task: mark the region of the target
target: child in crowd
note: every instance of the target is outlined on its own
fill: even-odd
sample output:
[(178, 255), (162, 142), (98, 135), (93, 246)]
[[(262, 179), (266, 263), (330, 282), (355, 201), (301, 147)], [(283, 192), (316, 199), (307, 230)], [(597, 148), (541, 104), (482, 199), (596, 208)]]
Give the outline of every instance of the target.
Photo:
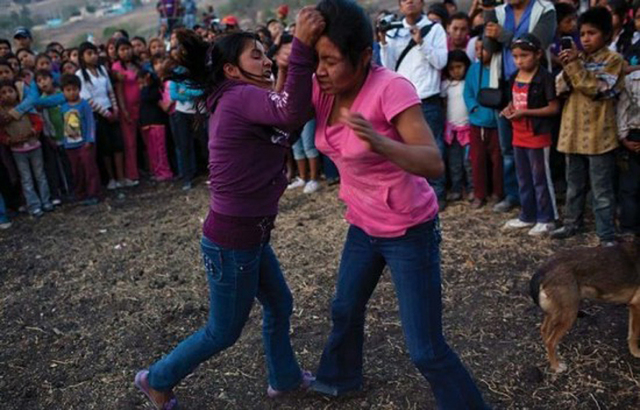
[(633, 23), (629, 22), (628, 20), (630, 8), (626, 0), (606, 0), (606, 7), (610, 12), (612, 16), (612, 34), (609, 45), (609, 49), (618, 53), (624, 56), (627, 52), (632, 43), (632, 38), (635, 30)]
[(60, 71), (61, 71), (61, 75), (68, 74), (74, 74), (78, 71), (79, 67), (78, 65), (71, 61), (66, 61), (62, 63)]
[(20, 69), (27, 69), (33, 71), (35, 68), (35, 56), (34, 52), (28, 49), (22, 49), (16, 50), (16, 56), (20, 64)]
[(79, 51), (77, 47), (74, 47), (69, 49), (69, 61), (71, 61), (78, 66), (79, 66)]
[(558, 56), (562, 50), (562, 46), (561, 43), (563, 38), (569, 37), (572, 39), (573, 43), (577, 45), (578, 49), (581, 49), (580, 38), (577, 28), (577, 12), (573, 5), (566, 3), (557, 3), (555, 6), (557, 23), (556, 34), (553, 44), (551, 46), (551, 56), (553, 72), (555, 74), (559, 73), (562, 69), (562, 65)]
[(157, 38), (152, 38), (149, 42), (149, 53), (152, 59), (156, 56), (164, 56), (166, 53), (166, 49), (164, 41), (160, 38), (155, 37)]
[(511, 47), (512, 53), (517, 70), (509, 81), (509, 105), (500, 113), (512, 122), (514, 153), (521, 205), (521, 211), (519, 217), (508, 221), (505, 225), (506, 229), (531, 228), (528, 233), (532, 236), (548, 235), (555, 227), (555, 222), (558, 218), (554, 189), (551, 177), (549, 161), (552, 138), (553, 117), (559, 113), (559, 102), (556, 97), (554, 78), (548, 71), (539, 66), (543, 53), (539, 39), (534, 34), (525, 34), (514, 40)]
[(0, 58), (4, 58), (12, 52), (12, 48), (11, 43), (9, 40), (5, 39), (0, 39)]
[(618, 135), (623, 146), (620, 160), (619, 187), (620, 213), (619, 222), (621, 233), (626, 234), (640, 235), (640, 71), (636, 70), (625, 77), (625, 86), (621, 94), (617, 107), (617, 115)]
[(629, 63), (629, 67), (627, 67), (627, 72), (631, 72), (635, 71), (640, 70), (640, 1), (636, 1), (633, 6), (633, 26), (635, 30), (632, 36), (631, 40), (631, 44), (627, 51), (625, 55), (625, 59)]
[(14, 73), (18, 73), (20, 69), (20, 63), (18, 59), (14, 54), (10, 53), (9, 54), (5, 56), (6, 61), (10, 64), (12, 69)]
[[(36, 217), (42, 216), (44, 211), (50, 211), (54, 209), (50, 201), (50, 191), (44, 170), (41, 144), (38, 138), (42, 130), (42, 121), (37, 114), (27, 114), (16, 120), (4, 121), (0, 127), (0, 143), (10, 147), (19, 172), (23, 191), (29, 213)], [(18, 106), (19, 100), (18, 89), (13, 81), (2, 81), (0, 85), (0, 111), (4, 114)], [(34, 184), (34, 180), (38, 187), (37, 192)]]
[(496, 203), (504, 196), (503, 185), (503, 162), (499, 142), (496, 117), (492, 109), (481, 106), (477, 100), (480, 88), (489, 87), (490, 76), (489, 69), (492, 54), (482, 47), (482, 38), (478, 37), (475, 52), (478, 59), (469, 69), (465, 79), (463, 96), (469, 115), (469, 121), (471, 126), (470, 135), (470, 156), (471, 160), (474, 198), (471, 205), (472, 209), (478, 209), (485, 205), (490, 196)]
[(319, 179), (320, 169), (320, 154), (315, 145), (315, 131), (316, 125), (315, 118), (306, 124), (303, 128), (299, 139), (292, 145), (293, 157), (296, 162), (299, 175), (288, 185), (287, 189), (294, 189), (302, 187), (305, 194), (309, 194), (314, 193), (320, 189)]
[(449, 170), (449, 176), (451, 183), (451, 188), (446, 201), (460, 201), (463, 197), (463, 190), (473, 200), (472, 194), (473, 190), (471, 166), (469, 159), (471, 127), (469, 121), (469, 117), (463, 94), (465, 86), (465, 77), (471, 63), (465, 51), (459, 49), (449, 52), (447, 65), (445, 69), (447, 74), (447, 79), (443, 81), (441, 94), (446, 100), (446, 121), (444, 138), (447, 146), (447, 162)]
[(161, 84), (157, 77), (149, 71), (143, 69), (139, 71), (137, 76), (140, 89), (141, 103), (140, 118), (139, 122), (142, 132), (143, 139), (146, 145), (151, 172), (157, 181), (168, 181), (172, 179), (173, 175), (169, 166), (166, 149), (166, 132), (165, 127), (169, 118), (161, 106), (162, 95), (161, 90)]
[(82, 205), (93, 205), (99, 203), (100, 191), (100, 178), (97, 166), (94, 146), (95, 140), (95, 123), (92, 109), (89, 103), (80, 97), (81, 87), (81, 81), (76, 75), (66, 74), (61, 77), (61, 87), (66, 102), (61, 106), (64, 119), (64, 144), (70, 161), (74, 179), (76, 199), (81, 201)]
[[(41, 110), (43, 122), (43, 131), (41, 139), (44, 160), (44, 164), (51, 193), (52, 201), (52, 205), (61, 205), (63, 196), (71, 194), (70, 185), (71, 187), (70, 168), (64, 147), (64, 121), (60, 105), (54, 105)], [(42, 70), (36, 71), (35, 80), (41, 97), (47, 97), (56, 94), (60, 92), (59, 88), (55, 86), (53, 76), (50, 71)]]
[(615, 151), (618, 146), (617, 129), (615, 113), (616, 98), (624, 86), (624, 74), (625, 62), (619, 54), (607, 48), (613, 32), (612, 17), (606, 8), (597, 6), (585, 11), (579, 18), (578, 22), (584, 54), (580, 54), (575, 46), (560, 53), (563, 69), (556, 79), (557, 93), (568, 92), (569, 96), (563, 109), (558, 147), (558, 151), (566, 154), (566, 172), (568, 185), (564, 226), (552, 233), (552, 237), (560, 239), (575, 235), (582, 224), (589, 181), (593, 198), (593, 210), (596, 221), (596, 231), (602, 245), (609, 246), (615, 244), (615, 198), (613, 185), (615, 169)]
[(106, 68), (100, 64), (97, 47), (89, 42), (83, 42), (79, 48), (79, 57), (80, 69), (76, 74), (81, 82), (81, 90), (80, 97), (88, 102), (92, 108), (96, 127), (96, 140), (98, 155), (102, 160), (109, 179), (107, 190), (113, 190), (122, 187), (128, 187), (136, 185), (133, 181), (124, 177), (124, 144), (120, 128), (118, 106), (115, 93)]
[(118, 80), (116, 88), (120, 105), (120, 122), (124, 143), (125, 167), (125, 177), (137, 185), (139, 181), (139, 176), (137, 160), (137, 136), (140, 111), (140, 91), (137, 80), (137, 73), (140, 68), (137, 59), (133, 53), (133, 49), (131, 43), (125, 38), (120, 38), (116, 44), (116, 49), (118, 57), (118, 61), (113, 64), (112, 69)]
[(50, 57), (46, 54), (40, 54), (36, 56), (35, 65), (35, 71), (41, 70), (50, 72), (55, 84), (59, 84), (60, 76), (58, 72), (54, 71), (52, 61)]

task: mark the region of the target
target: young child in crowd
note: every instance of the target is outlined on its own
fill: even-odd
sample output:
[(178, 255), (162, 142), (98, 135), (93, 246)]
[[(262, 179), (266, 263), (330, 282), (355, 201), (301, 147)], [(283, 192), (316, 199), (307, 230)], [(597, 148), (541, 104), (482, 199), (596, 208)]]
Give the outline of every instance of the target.
[(631, 39), (631, 43), (625, 55), (625, 59), (629, 63), (629, 67), (627, 67), (627, 73), (635, 71), (640, 70), (640, 1), (636, 1), (633, 6), (633, 22), (634, 32)]
[(120, 123), (124, 144), (125, 166), (125, 177), (137, 185), (139, 181), (139, 176), (137, 160), (137, 136), (140, 112), (140, 91), (137, 80), (137, 74), (140, 67), (137, 59), (134, 55), (131, 43), (125, 38), (120, 38), (116, 44), (116, 51), (119, 59), (113, 64), (112, 69), (118, 80), (116, 88), (120, 105)]
[(626, 76), (625, 85), (617, 105), (617, 115), (618, 135), (623, 148), (620, 156), (619, 191), (620, 210), (619, 223), (622, 235), (640, 235), (640, 71), (636, 70)]
[[(50, 188), (53, 205), (60, 205), (64, 196), (71, 194), (71, 187), (70, 168), (64, 147), (64, 121), (60, 105), (56, 105), (40, 109), (43, 121), (43, 131), (41, 139), (44, 159), (44, 164)], [(35, 76), (35, 80), (41, 97), (47, 97), (56, 94), (60, 92), (59, 88), (55, 86), (53, 76), (50, 71), (42, 70), (38, 70)]]
[(451, 183), (451, 188), (446, 201), (457, 201), (463, 199), (463, 190), (473, 200), (472, 194), (473, 190), (471, 167), (469, 157), (471, 127), (469, 121), (469, 117), (463, 94), (465, 86), (465, 77), (471, 63), (465, 51), (461, 50), (454, 50), (448, 53), (448, 60), (446, 68), (447, 78), (442, 84), (441, 94), (446, 100), (446, 121), (444, 138), (447, 146), (447, 164), (449, 168), (449, 176)]
[(61, 69), (61, 75), (68, 74), (74, 74), (78, 71), (79, 67), (78, 65), (71, 61), (67, 61), (62, 62)]
[(584, 53), (580, 54), (575, 46), (560, 53), (563, 69), (556, 79), (557, 93), (568, 92), (569, 96), (563, 109), (558, 147), (558, 151), (566, 154), (567, 195), (564, 219), (565, 225), (552, 233), (552, 237), (560, 239), (575, 235), (582, 224), (589, 182), (593, 198), (593, 210), (596, 222), (596, 231), (602, 245), (609, 246), (615, 244), (615, 198), (614, 191), (615, 151), (618, 146), (616, 115), (616, 98), (624, 86), (624, 74), (625, 62), (621, 56), (607, 47), (613, 32), (612, 16), (605, 7), (591, 7), (579, 17), (578, 23)]
[(517, 70), (509, 81), (509, 105), (500, 113), (512, 122), (514, 154), (521, 206), (521, 211), (519, 217), (508, 221), (504, 227), (508, 229), (530, 228), (529, 235), (536, 236), (549, 234), (555, 227), (555, 222), (558, 218), (554, 189), (551, 177), (549, 161), (552, 138), (553, 117), (559, 113), (559, 102), (556, 96), (554, 78), (546, 69), (539, 67), (543, 52), (539, 39), (532, 34), (525, 34), (514, 40), (511, 47), (514, 60)]
[[(152, 59), (157, 56), (164, 56), (166, 53), (166, 47), (164, 41), (160, 38), (155, 37), (157, 38), (152, 38), (149, 42), (149, 53)], [(153, 65), (153, 60), (152, 63)]]
[(97, 47), (89, 42), (83, 42), (79, 48), (79, 57), (80, 69), (76, 74), (81, 82), (81, 90), (80, 97), (88, 102), (92, 108), (96, 127), (96, 140), (98, 155), (102, 160), (109, 179), (106, 189), (111, 190), (123, 187), (128, 187), (136, 185), (133, 181), (124, 177), (124, 144), (119, 122), (118, 106), (115, 93), (106, 68), (100, 64)]
[(555, 6), (557, 23), (556, 34), (553, 44), (551, 46), (551, 56), (553, 72), (555, 74), (559, 73), (562, 69), (562, 64), (558, 56), (562, 50), (562, 38), (570, 37), (575, 45), (580, 49), (581, 49), (580, 37), (577, 28), (577, 11), (574, 6), (568, 3), (557, 3)]
[(491, 59), (491, 53), (482, 47), (482, 38), (478, 37), (475, 52), (478, 59), (469, 69), (465, 79), (463, 96), (469, 115), (469, 121), (471, 126), (470, 135), (470, 156), (471, 160), (474, 198), (471, 205), (472, 209), (478, 209), (485, 205), (490, 196), (493, 201), (497, 202), (504, 196), (503, 185), (503, 165), (499, 142), (496, 117), (492, 109), (481, 106), (477, 100), (480, 89), (488, 87), (490, 79), (489, 70)]
[(97, 166), (94, 146), (95, 140), (95, 123), (92, 109), (88, 102), (80, 97), (81, 87), (81, 81), (76, 75), (66, 74), (61, 77), (61, 87), (66, 102), (61, 106), (64, 119), (64, 144), (71, 164), (74, 180), (76, 198), (84, 205), (93, 205), (99, 202), (101, 184)]
[[(44, 169), (41, 144), (38, 138), (42, 130), (42, 121), (36, 113), (25, 115), (16, 120), (4, 121), (0, 127), (0, 143), (10, 147), (19, 172), (23, 191), (29, 213), (36, 217), (42, 216), (44, 211), (53, 211), (53, 206), (50, 201), (50, 192)], [(14, 82), (9, 80), (0, 82), (0, 113), (5, 114), (16, 107), (19, 102), (18, 90)], [(8, 118), (3, 114), (1, 118)], [(38, 188), (34, 187), (34, 182)]]
[(137, 76), (140, 89), (141, 105), (139, 124), (141, 128), (143, 139), (146, 144), (150, 167), (151, 172), (157, 181), (168, 181), (172, 179), (173, 175), (169, 166), (166, 149), (166, 132), (165, 128), (168, 120), (168, 116), (161, 107), (162, 96), (161, 89), (162, 86), (158, 78), (151, 72), (143, 69), (139, 71)]

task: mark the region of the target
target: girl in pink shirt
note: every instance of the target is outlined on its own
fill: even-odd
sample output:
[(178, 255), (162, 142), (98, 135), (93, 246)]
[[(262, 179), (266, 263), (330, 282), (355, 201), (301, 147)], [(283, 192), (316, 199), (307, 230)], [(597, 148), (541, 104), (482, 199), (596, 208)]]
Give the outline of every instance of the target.
[(439, 245), (441, 240), (437, 217), (438, 207), (436, 195), (426, 179), (441, 176), (444, 168), (437, 145), (421, 111), (420, 101), (414, 88), (408, 80), (384, 68), (372, 65), (372, 25), (363, 9), (355, 2), (348, 0), (322, 0), (317, 7), (326, 20), (326, 29), (316, 45), (319, 61), (314, 84), (313, 101), (316, 114), (316, 147), (335, 162), (341, 174), (340, 198), (347, 204), (346, 220), (351, 224), (344, 247), (332, 309), (333, 327), (322, 356), (313, 389), (321, 393), (335, 396), (362, 388), (364, 326), (366, 305), (385, 267), (389, 265), (398, 297), (401, 319), (408, 349), (414, 363), (431, 385), (438, 407), (444, 409), (487, 409), (470, 375), (444, 340), (441, 319), (441, 294)]
[(138, 124), (140, 109), (140, 91), (137, 80), (137, 73), (140, 68), (135, 60), (131, 43), (125, 38), (121, 38), (116, 43), (116, 52), (119, 59), (112, 65), (112, 70), (118, 79), (116, 89), (120, 106), (120, 119), (125, 151), (125, 177), (137, 184), (139, 177), (137, 158), (137, 140)]

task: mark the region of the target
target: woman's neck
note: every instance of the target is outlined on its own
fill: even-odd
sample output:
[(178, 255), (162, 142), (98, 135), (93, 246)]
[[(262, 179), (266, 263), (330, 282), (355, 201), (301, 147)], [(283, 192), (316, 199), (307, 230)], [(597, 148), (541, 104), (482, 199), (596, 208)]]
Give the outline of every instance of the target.
[(537, 65), (533, 70), (529, 71), (519, 70), (517, 75), (516, 80), (524, 82), (529, 82), (535, 75), (539, 69), (539, 65)]

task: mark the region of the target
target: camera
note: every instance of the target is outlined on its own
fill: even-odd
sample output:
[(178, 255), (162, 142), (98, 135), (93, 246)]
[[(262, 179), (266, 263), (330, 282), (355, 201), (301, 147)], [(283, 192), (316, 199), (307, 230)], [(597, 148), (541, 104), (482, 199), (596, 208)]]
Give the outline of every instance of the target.
[(402, 21), (398, 20), (397, 16), (394, 14), (387, 14), (377, 20), (376, 29), (381, 32), (385, 32), (394, 29), (404, 28)]

